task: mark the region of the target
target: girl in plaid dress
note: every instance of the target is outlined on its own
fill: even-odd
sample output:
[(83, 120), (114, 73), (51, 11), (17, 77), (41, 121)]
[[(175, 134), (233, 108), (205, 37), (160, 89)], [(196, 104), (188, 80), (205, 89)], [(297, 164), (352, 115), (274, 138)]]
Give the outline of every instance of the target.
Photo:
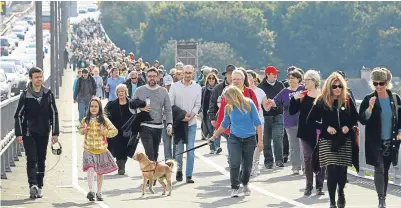
[(106, 147), (108, 146), (107, 139), (117, 136), (118, 130), (113, 125), (108, 118), (104, 116), (101, 102), (99, 98), (95, 97), (91, 99), (86, 117), (83, 118), (78, 129), (80, 134), (85, 136), (84, 142), (83, 165), (83, 171), (88, 173), (87, 177), (89, 189), (89, 192), (86, 197), (91, 201), (95, 201), (94, 176), (95, 171), (97, 175), (97, 188), (96, 199), (99, 201), (103, 201), (101, 190), (103, 181), (103, 175), (117, 170), (117, 166), (111, 154)]

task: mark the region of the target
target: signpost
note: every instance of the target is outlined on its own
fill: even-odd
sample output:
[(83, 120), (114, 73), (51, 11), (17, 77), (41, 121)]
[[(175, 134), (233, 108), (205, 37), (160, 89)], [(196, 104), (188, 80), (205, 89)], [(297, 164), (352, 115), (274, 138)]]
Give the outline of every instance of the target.
[(196, 71), (197, 71), (198, 65), (198, 43), (194, 41), (177, 41), (176, 44), (175, 63), (181, 62), (185, 65), (193, 65)]

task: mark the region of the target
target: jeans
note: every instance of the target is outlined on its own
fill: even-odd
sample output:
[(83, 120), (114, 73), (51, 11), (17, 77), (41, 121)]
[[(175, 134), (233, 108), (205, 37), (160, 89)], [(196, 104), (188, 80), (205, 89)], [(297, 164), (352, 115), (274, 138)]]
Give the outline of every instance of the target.
[(43, 183), (45, 168), (45, 163), (47, 151), (47, 147), (49, 139), (49, 135), (43, 136), (32, 133), (30, 136), (23, 136), (23, 144), (27, 160), (26, 166), (29, 186), (37, 185), (40, 188), (42, 188), (44, 184)]
[[(188, 127), (188, 136), (185, 150), (184, 149), (184, 144), (182, 139), (177, 145), (176, 143), (176, 153), (178, 154), (184, 152), (184, 151), (190, 149), (194, 148), (196, 135), (197, 125), (195, 124)], [(188, 177), (192, 177), (193, 170), (195, 157), (194, 150), (193, 150), (186, 153), (187, 154), (186, 171), (186, 176)], [(177, 165), (177, 169), (178, 171), (182, 171), (183, 165), (183, 154), (181, 154), (176, 156)]]
[(83, 121), (81, 120), (85, 117), (85, 113), (86, 114), (89, 107), (89, 101), (78, 101), (78, 105), (79, 117), (79, 122)]
[[(207, 115), (204, 119), (205, 119), (205, 123), (206, 123), (209, 135), (207, 135), (208, 138), (212, 136), (215, 129), (213, 125), (212, 126), (211, 121)], [(220, 148), (221, 139), (220, 135), (219, 137), (215, 139), (215, 141), (210, 144), (210, 150), (213, 151), (218, 150), (216, 149)]]
[[(263, 143), (264, 147), (263, 151), (264, 155), (264, 162), (265, 166), (269, 165), (273, 165), (274, 160), (275, 158), (276, 164), (279, 162), (283, 162), (283, 117), (281, 113), (280, 115), (272, 116), (265, 116), (263, 139)], [(273, 141), (274, 153), (274, 157), (273, 159), (272, 146), (272, 142)]]
[(157, 161), (159, 152), (159, 147), (161, 140), (162, 129), (153, 128), (145, 126), (141, 126), (140, 132), (139, 132), (142, 144), (143, 144), (146, 154), (151, 161)]
[(388, 183), (389, 177), (388, 178), (389, 173), (388, 172), (392, 161), (391, 160), (391, 156), (383, 156), (382, 151), (380, 151), (378, 159), (378, 164), (379, 165), (375, 166), (374, 179), (375, 186), (378, 197), (386, 197)]
[(302, 159), (301, 149), (300, 140), (297, 136), (298, 126), (294, 126), (294, 127), (285, 128), (288, 138), (290, 149), (290, 159), (292, 167), (292, 171), (297, 171), (301, 170), (302, 162), (303, 162)]
[[(239, 138), (231, 134), (228, 140), (230, 152), (231, 153), (229, 157), (230, 165), (230, 173), (231, 189), (239, 189), (241, 181), (244, 186), (248, 184), (252, 167), (253, 157), (254, 152), (256, 147), (256, 137), (254, 136), (246, 138)], [(240, 167), (243, 169), (240, 171)]]
[[(312, 166), (311, 162), (312, 158), (313, 148), (309, 143), (301, 139), (303, 154), (305, 166), (306, 183), (306, 187), (313, 187), (313, 175), (314, 175)], [(326, 173), (326, 168), (322, 166), (321, 171), (315, 176), (316, 183), (315, 181), (316, 187), (317, 188), (323, 188), (324, 181)]]
[(165, 160), (172, 159), (175, 154), (175, 145), (173, 145), (173, 138), (167, 134), (167, 125), (165, 120), (163, 121), (164, 127), (164, 129), (162, 131), (163, 142), (164, 150), (164, 154)]

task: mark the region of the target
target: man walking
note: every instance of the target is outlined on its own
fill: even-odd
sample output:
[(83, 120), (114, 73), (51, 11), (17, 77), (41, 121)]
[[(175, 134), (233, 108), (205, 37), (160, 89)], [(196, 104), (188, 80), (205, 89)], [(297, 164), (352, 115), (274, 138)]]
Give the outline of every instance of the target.
[[(186, 142), (186, 150), (194, 148), (196, 135), (197, 123), (196, 117), (197, 113), (201, 107), (201, 87), (193, 80), (195, 73), (194, 67), (190, 65), (186, 65), (183, 70), (184, 76), (183, 80), (177, 82), (172, 85), (169, 92), (170, 96), (171, 105), (175, 105), (181, 109), (187, 112), (187, 113), (183, 121), (188, 122), (188, 138), (182, 138), (177, 145), (176, 148), (177, 153), (184, 152), (184, 139)], [(194, 183), (192, 176), (194, 165), (194, 160), (195, 158), (194, 151), (189, 151), (187, 154), (186, 177), (186, 183)], [(178, 169), (177, 171), (176, 178), (177, 181), (182, 181), (183, 179), (182, 169), (183, 163), (183, 155), (181, 154), (176, 157)]]
[(58, 112), (54, 96), (50, 89), (45, 88), (42, 84), (43, 73), (41, 69), (33, 66), (29, 71), (30, 82), (26, 90), (21, 94), (14, 118), (15, 118), (15, 134), (19, 143), (23, 143), (27, 160), (27, 173), (30, 190), (30, 198), (42, 198), (42, 189), (44, 185), (43, 178), (44, 180), (45, 163), (50, 131), (52, 136), (52, 144), (58, 142), (59, 129)]
[(89, 75), (89, 72), (86, 68), (82, 70), (82, 77), (78, 78), (75, 90), (73, 95), (74, 103), (78, 103), (79, 118), (79, 122), (81, 122), (84, 117), (87, 110), (89, 106), (89, 101), (90, 101), (92, 97), (96, 95), (96, 83), (93, 77)]
[(167, 132), (170, 136), (172, 132), (172, 110), (168, 93), (166, 89), (158, 85), (157, 86), (158, 74), (158, 70), (152, 67), (148, 69), (146, 73), (147, 79), (147, 85), (141, 86), (136, 89), (132, 100), (138, 99), (146, 101), (146, 107), (140, 110), (149, 111), (150, 115), (153, 120), (148, 122), (141, 123), (141, 128), (139, 134), (147, 156), (153, 161), (157, 161), (159, 149), (159, 146), (161, 141), (162, 129), (164, 128), (163, 121), (163, 115), (167, 116), (166, 117), (167, 128)]

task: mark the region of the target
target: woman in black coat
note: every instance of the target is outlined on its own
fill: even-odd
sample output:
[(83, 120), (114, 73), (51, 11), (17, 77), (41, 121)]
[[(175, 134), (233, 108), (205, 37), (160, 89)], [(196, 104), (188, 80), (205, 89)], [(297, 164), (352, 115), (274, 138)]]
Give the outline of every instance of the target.
[(322, 94), (317, 97), (307, 119), (307, 123), (313, 125), (317, 122), (321, 122), (320, 127), (320, 132), (318, 144), (319, 152), (319, 159), (320, 167), (326, 167), (328, 175), (327, 184), (330, 200), (330, 208), (336, 208), (336, 203), (335, 198), (337, 186), (338, 186), (338, 199), (337, 204), (338, 208), (344, 208), (346, 203), (345, 200), (344, 189), (347, 177), (347, 168), (353, 164), (353, 159), (352, 155), (353, 147), (352, 134), (354, 134), (353, 126), (357, 122), (358, 114), (352, 99), (349, 98), (347, 91), (347, 84), (343, 77), (335, 71), (326, 80), (322, 89)]
[(108, 139), (108, 149), (116, 159), (116, 162), (118, 166), (118, 175), (125, 175), (125, 166), (127, 159), (127, 145), (130, 138), (129, 136), (124, 136), (124, 132), (121, 127), (131, 118), (132, 114), (129, 108), (129, 101), (127, 97), (128, 93), (128, 90), (125, 84), (121, 84), (116, 87), (117, 100), (112, 101), (107, 103), (105, 107), (105, 111), (107, 116), (112, 123), (118, 130), (118, 134), (115, 138)]
[(391, 82), (392, 77), (391, 72), (384, 68), (376, 68), (371, 72), (372, 87), (374, 91), (366, 96), (363, 100), (359, 109), (360, 121), (363, 125), (366, 125), (365, 132), (365, 151), (366, 163), (375, 167), (374, 179), (375, 185), (379, 200), (379, 208), (383, 208), (386, 207), (385, 201), (388, 182), (388, 173), (391, 163), (395, 166), (397, 165), (398, 155), (401, 137), (401, 111), (398, 107), (401, 103), (400, 97), (389, 90), (392, 87)]

